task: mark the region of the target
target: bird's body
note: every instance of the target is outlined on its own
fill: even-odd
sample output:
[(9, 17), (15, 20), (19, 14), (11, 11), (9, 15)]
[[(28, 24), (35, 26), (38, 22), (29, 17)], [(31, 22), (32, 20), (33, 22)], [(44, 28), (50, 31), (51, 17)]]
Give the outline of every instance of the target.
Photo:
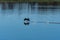
[(24, 20), (24, 24), (27, 25), (29, 25), (30, 21), (30, 19), (29, 18), (25, 18)]

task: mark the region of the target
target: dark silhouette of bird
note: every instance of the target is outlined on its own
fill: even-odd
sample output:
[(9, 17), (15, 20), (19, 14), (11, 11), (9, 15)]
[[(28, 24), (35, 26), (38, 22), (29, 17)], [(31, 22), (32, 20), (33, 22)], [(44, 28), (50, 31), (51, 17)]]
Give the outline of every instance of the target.
[(29, 25), (30, 23), (30, 19), (28, 18), (24, 18), (24, 23), (25, 25)]
[(25, 20), (30, 21), (30, 19), (29, 18), (25, 18), (24, 21), (27, 21)]

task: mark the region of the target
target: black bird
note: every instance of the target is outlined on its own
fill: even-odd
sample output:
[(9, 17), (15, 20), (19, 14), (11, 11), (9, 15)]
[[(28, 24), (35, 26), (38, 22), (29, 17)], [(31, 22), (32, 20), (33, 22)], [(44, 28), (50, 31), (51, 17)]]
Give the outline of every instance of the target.
[(24, 18), (24, 23), (25, 25), (29, 25), (30, 23), (30, 19), (28, 18)]
[(25, 20), (30, 21), (30, 19), (29, 18), (25, 18), (24, 21), (27, 21)]

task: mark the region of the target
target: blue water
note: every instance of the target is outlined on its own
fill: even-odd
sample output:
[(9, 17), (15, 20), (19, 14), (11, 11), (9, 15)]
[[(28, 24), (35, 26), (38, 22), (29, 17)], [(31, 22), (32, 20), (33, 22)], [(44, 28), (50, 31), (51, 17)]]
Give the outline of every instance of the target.
[[(53, 9), (55, 10), (51, 9), (47, 9), (47, 11), (43, 10), (45, 11), (37, 9), (37, 6), (36, 8), (32, 8), (32, 10), (30, 5), (28, 9), (27, 5), (29, 4), (23, 4), (21, 9), (20, 7), (20, 10), (18, 5), (20, 4), (15, 4), (15, 5), (14, 9), (10, 9), (2, 10), (1, 6), (2, 7), (1, 3), (0, 6), (0, 40), (60, 40), (60, 24), (52, 24), (54, 23), (50, 24), (47, 22), (60, 22), (60, 9)], [(30, 19), (31, 20), (29, 25), (24, 25), (24, 19), (25, 17), (29, 17)], [(44, 23), (38, 23), (40, 22), (46, 22)]]

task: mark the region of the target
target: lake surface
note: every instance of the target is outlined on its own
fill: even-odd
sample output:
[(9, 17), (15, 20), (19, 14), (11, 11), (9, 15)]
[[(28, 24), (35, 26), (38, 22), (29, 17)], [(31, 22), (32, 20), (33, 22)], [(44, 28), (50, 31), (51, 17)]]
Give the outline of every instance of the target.
[[(35, 7), (34, 7), (33, 6), (31, 7), (31, 5), (30, 4), (25, 4), (24, 2), (23, 4), (17, 4), (18, 3), (14, 4), (14, 8), (13, 9), (9, 9), (8, 7), (6, 9), (2, 9), (2, 4), (0, 4), (0, 40), (60, 40), (60, 23), (58, 23), (58, 22), (60, 22), (60, 9), (39, 9), (36, 3), (36, 5), (34, 5)], [(28, 18), (30, 18), (30, 24), (29, 25), (24, 25), (24, 18), (28, 17)], [(55, 23), (49, 23), (49, 22), (55, 22)], [(29, 5), (29, 6), (28, 6)], [(57, 22), (57, 23), (56, 23)]]

